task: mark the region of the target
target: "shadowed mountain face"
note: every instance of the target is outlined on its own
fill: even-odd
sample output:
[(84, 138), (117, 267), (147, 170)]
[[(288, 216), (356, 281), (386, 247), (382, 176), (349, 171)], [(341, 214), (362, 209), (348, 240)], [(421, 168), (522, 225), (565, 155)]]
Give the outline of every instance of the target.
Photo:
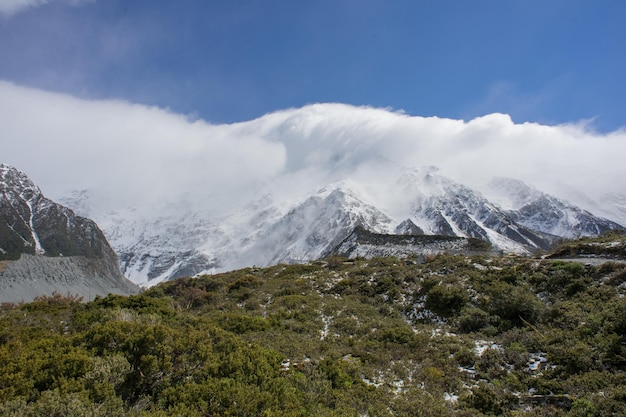
[[(41, 191), (25, 174), (10, 166), (0, 164), (0, 260), (2, 264), (0, 271), (0, 285), (3, 289), (0, 301), (18, 301), (31, 299), (37, 296), (50, 294), (54, 291), (64, 293), (68, 292), (85, 296), (105, 295), (109, 292), (126, 294), (137, 292), (138, 288), (125, 279), (120, 271), (117, 256), (96, 224), (91, 220), (75, 215), (73, 211), (46, 198)], [(65, 258), (66, 262), (61, 262), (56, 258)]]

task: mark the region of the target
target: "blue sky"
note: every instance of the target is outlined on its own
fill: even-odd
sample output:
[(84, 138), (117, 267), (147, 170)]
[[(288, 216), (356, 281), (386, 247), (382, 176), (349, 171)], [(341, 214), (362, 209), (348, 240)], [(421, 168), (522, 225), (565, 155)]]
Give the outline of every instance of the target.
[(494, 112), (508, 113), (517, 124), (526, 121), (554, 124), (593, 119), (592, 128), (607, 132), (626, 126), (626, 2), (619, 0), (457, 0), (317, 0), (313, 1), (139, 0), (0, 0), (0, 79), (24, 86), (91, 99), (112, 98), (170, 109), (214, 123), (249, 120), (277, 110), (320, 102), (334, 102), (392, 108), (416, 115), (467, 119)]

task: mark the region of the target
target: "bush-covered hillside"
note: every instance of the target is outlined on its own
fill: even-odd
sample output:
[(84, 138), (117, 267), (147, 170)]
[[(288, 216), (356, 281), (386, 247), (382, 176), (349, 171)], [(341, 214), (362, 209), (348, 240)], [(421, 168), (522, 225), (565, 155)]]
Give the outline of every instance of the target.
[(567, 257), (578, 256), (589, 257), (602, 256), (608, 258), (614, 257), (615, 258), (626, 259), (626, 237), (622, 231), (617, 230), (606, 233), (601, 237), (587, 237), (576, 240), (566, 241), (551, 251), (551, 257)]
[(84, 304), (71, 297), (49, 297), (29, 304), (4, 306), (0, 314), (0, 416), (96, 416), (119, 415), (144, 416), (459, 416), (505, 415), (526, 416), (607, 416), (626, 414), (626, 265), (613, 261), (594, 266), (562, 261), (504, 257), (472, 257), (440, 255), (420, 263), (392, 258), (346, 260), (339, 257), (307, 265), (281, 265), (264, 269), (250, 268), (213, 276), (176, 280), (131, 297), (111, 296)]

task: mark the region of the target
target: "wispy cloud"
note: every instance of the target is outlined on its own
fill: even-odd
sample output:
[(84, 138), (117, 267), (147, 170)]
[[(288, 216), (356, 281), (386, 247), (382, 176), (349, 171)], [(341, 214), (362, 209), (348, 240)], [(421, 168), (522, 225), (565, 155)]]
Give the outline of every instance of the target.
[(469, 106), (465, 112), (471, 115), (482, 115), (491, 113), (495, 111), (516, 115), (516, 121), (521, 122), (529, 120), (547, 123), (554, 122), (549, 120), (541, 120), (543, 114), (551, 114), (549, 110), (557, 106), (564, 107), (563, 98), (569, 89), (573, 87), (573, 75), (564, 74), (537, 88), (528, 88), (522, 89), (516, 83), (506, 80), (493, 81), (487, 88), (483, 97)]
[(381, 109), (334, 104), (319, 104), (272, 113), (248, 122), (216, 125), (158, 108), (121, 101), (91, 101), (0, 82), (0, 137), (2, 141), (2, 161), (27, 172), (49, 196), (55, 197), (72, 188), (91, 188), (105, 199), (109, 208), (184, 198), (198, 198), (217, 204), (239, 204), (262, 190), (287, 194), (303, 194), (326, 184), (351, 178), (384, 188), (401, 167), (439, 166), (445, 174), (470, 185), (479, 185), (494, 176), (516, 177), (551, 192), (572, 188), (594, 196), (607, 192), (626, 193), (626, 186), (620, 179), (625, 177), (626, 131), (603, 134), (591, 131), (583, 124), (551, 126), (530, 123), (516, 124), (505, 114), (491, 114), (468, 121), (408, 115)]
[(0, 0), (0, 13), (9, 16), (13, 15), (17, 13), (26, 9), (42, 5), (47, 3), (51, 0)]
[(44, 5), (55, 1), (64, 3), (69, 5), (76, 6), (86, 3), (90, 3), (96, 0), (0, 0), (0, 14), (4, 14), (6, 16), (11, 16), (24, 11), (28, 9)]

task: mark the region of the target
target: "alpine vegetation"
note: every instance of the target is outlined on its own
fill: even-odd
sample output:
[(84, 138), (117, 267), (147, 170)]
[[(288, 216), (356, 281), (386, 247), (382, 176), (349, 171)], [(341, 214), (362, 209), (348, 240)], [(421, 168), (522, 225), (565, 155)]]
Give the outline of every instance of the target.
[[(512, 256), (441, 254), (418, 257), (331, 258), (306, 264), (241, 269), (220, 274), (179, 279), (154, 286), (140, 295), (99, 297), (84, 304), (71, 297), (42, 297), (23, 305), (4, 304), (0, 310), (0, 410), (3, 416), (69, 415), (192, 416), (220, 415), (337, 416), (613, 416), (625, 414), (626, 296), (625, 235), (614, 233), (569, 243), (543, 259)], [(552, 258), (564, 254), (581, 257), (592, 246), (596, 252), (582, 263)]]

